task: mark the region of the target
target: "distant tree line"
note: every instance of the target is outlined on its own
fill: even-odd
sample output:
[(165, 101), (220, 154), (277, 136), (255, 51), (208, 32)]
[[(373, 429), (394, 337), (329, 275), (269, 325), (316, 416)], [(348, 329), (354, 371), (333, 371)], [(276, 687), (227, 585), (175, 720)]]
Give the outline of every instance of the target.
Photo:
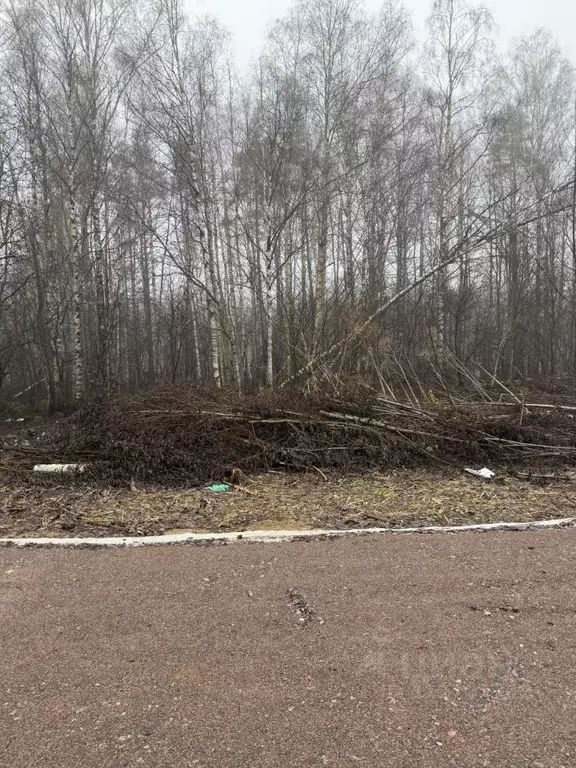
[(516, 40), (505, 57), (497, 56), (491, 14), (462, 0), (436, 0), (431, 7), (426, 44), (417, 46), (407, 12), (396, 2), (386, 2), (378, 13), (368, 13), (359, 0), (300, 0), (272, 27), (258, 59), (245, 70), (235, 67), (227, 34), (215, 19), (185, 16), (178, 0), (0, 0), (0, 385), (5, 399), (27, 388), (58, 411), (91, 395), (144, 388), (164, 381), (246, 389), (301, 379), (350, 375), (381, 383), (391, 357), (416, 370), (425, 361), (441, 376), (446, 365), (503, 379), (576, 374), (576, 94), (574, 68), (550, 34), (542, 29)]

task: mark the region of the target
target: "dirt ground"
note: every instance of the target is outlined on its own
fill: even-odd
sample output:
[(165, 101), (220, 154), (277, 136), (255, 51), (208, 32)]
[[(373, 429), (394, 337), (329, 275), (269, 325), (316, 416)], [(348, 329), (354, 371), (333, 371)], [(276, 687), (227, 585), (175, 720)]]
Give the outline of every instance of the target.
[(399, 470), (360, 476), (339, 476), (322, 472), (295, 474), (272, 472), (243, 480), (241, 487), (231, 487), (227, 493), (213, 493), (207, 488), (172, 489), (148, 486), (113, 489), (65, 479), (41, 486), (26, 479), (19, 483), (12, 478), (0, 484), (0, 536), (146, 535), (183, 531), (197, 532), (287, 528), (291, 529), (420, 526), (545, 519), (576, 516), (576, 482), (567, 482), (539, 485), (504, 474), (495, 482), (486, 482), (455, 471)]
[(562, 531), (349, 538), (339, 540), (207, 547), (152, 547), (115, 550), (0, 548), (0, 765), (9, 768), (419, 768), (573, 768), (576, 764), (576, 530)]

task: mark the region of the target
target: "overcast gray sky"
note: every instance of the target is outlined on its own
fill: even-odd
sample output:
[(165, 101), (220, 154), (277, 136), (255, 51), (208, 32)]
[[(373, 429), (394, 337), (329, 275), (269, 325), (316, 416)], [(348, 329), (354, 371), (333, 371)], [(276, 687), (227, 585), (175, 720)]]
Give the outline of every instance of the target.
[[(540, 26), (548, 28), (557, 38), (574, 63), (576, 63), (576, 0), (496, 0), (483, 3), (491, 9), (500, 31), (500, 43), (505, 47), (512, 38), (520, 34), (529, 33)], [(196, 8), (216, 16), (233, 35), (239, 60), (246, 63), (258, 51), (266, 32), (268, 24), (283, 13), (290, 4), (290, 0), (185, 0), (190, 8)], [(431, 0), (405, 0), (404, 4), (411, 12), (417, 30), (423, 36), (424, 23), (431, 6)], [(381, 4), (377, 0), (367, 0), (367, 5), (376, 8)]]

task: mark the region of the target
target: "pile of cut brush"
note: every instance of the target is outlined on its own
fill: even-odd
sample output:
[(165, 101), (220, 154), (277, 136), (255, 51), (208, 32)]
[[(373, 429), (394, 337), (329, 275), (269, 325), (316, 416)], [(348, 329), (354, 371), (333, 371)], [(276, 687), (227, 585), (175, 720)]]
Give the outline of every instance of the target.
[(38, 447), (56, 460), (90, 462), (102, 479), (121, 482), (134, 478), (157, 482), (190, 482), (200, 484), (227, 477), (235, 467), (250, 474), (276, 468), (292, 471), (335, 468), (347, 472), (435, 463), (537, 466), (556, 464), (569, 465), (576, 461), (576, 406), (540, 403), (525, 404), (511, 396), (505, 401), (445, 403), (403, 403), (385, 399), (374, 392), (342, 394), (335, 396), (284, 391), (243, 396), (226, 392), (205, 394), (187, 387), (165, 387), (152, 392), (117, 397), (81, 411), (63, 421), (49, 435), (50, 442)]

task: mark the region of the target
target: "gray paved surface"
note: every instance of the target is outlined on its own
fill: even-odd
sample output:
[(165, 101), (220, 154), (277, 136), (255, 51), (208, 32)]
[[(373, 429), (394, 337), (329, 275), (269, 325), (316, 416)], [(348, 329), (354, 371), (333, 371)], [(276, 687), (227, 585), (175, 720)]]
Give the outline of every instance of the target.
[(134, 766), (235, 768), (347, 766), (545, 768), (576, 767), (576, 530), (541, 533), (442, 535), (206, 548), (188, 547), (125, 551), (0, 550), (0, 767), (5, 768), (77, 768)]

